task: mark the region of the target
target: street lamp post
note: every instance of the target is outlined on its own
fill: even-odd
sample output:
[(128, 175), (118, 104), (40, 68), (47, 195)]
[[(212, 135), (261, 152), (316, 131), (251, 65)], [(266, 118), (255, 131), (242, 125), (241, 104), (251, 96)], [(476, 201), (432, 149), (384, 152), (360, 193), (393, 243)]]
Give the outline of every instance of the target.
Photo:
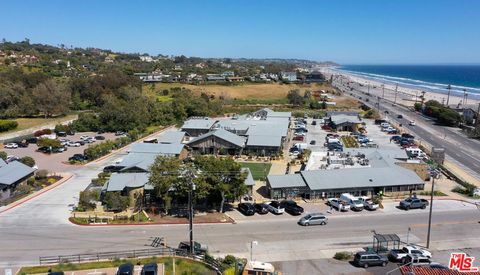
[(382, 100), (384, 98), (385, 90), (385, 84), (382, 84)]
[(195, 185), (192, 180), (191, 183), (188, 197), (189, 205), (189, 223), (190, 251), (192, 255), (195, 253), (194, 247), (193, 234), (193, 219), (194, 215), (193, 210), (193, 201), (192, 203), (193, 197), (193, 191), (195, 191)]
[(397, 95), (398, 89), (398, 84), (396, 84), (395, 93), (394, 104), (396, 104)]
[(428, 224), (427, 241), (426, 246), (428, 249), (430, 245), (431, 227), (432, 212), (433, 206), (433, 199), (434, 189), (435, 179), (437, 175), (437, 171), (436, 170), (432, 170), (431, 172), (432, 180), (431, 195), (430, 202), (429, 217)]
[(254, 240), (255, 241), (251, 241), (250, 246), (251, 250), (250, 251), (250, 261), (253, 261), (253, 245), (258, 245), (258, 242)]

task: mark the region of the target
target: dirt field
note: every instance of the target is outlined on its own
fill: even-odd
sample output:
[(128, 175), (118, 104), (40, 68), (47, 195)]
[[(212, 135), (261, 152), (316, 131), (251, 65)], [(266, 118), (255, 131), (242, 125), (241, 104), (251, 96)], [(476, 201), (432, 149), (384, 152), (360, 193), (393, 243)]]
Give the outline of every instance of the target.
[[(289, 90), (298, 89), (303, 93), (306, 90), (315, 90), (324, 89), (322, 90), (332, 89), (326, 84), (280, 84), (275, 83), (269, 84), (254, 84), (250, 83), (240, 84), (234, 86), (218, 85), (196, 85), (176, 83), (155, 83), (155, 90), (156, 92), (175, 87), (183, 87), (189, 89), (198, 94), (203, 92), (210, 95), (221, 96), (227, 99), (274, 99), (285, 98)], [(144, 92), (151, 93), (150, 85), (148, 84), (144, 86)]]

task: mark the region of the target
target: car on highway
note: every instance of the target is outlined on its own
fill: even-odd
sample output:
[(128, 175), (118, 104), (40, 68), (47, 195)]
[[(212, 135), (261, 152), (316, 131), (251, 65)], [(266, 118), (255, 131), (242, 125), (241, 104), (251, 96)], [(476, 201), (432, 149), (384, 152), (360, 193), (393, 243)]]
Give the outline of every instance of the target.
[(407, 210), (412, 209), (419, 209), (417, 208), (425, 209), (429, 204), (428, 200), (411, 197), (404, 200), (400, 201), (399, 206), (399, 208)]
[(254, 205), (255, 211), (259, 214), (267, 214), (269, 212), (268, 207), (268, 205), (264, 203), (257, 203), (255, 204)]
[(157, 275), (158, 271), (158, 267), (157, 263), (147, 263), (149, 264), (145, 264), (142, 269), (140, 274), (143, 275)]
[(386, 266), (388, 263), (388, 259), (386, 256), (380, 255), (374, 252), (357, 252), (354, 257), (353, 263), (357, 266), (367, 268), (370, 266)]
[(121, 265), (120, 265), (117, 270), (116, 275), (134, 275), (134, 265), (131, 263), (126, 263)]
[(303, 226), (318, 225), (326, 225), (328, 222), (328, 218), (322, 213), (310, 213), (312, 214), (308, 214), (301, 218), (298, 222), (298, 224)]
[(332, 207), (335, 208), (339, 211), (346, 211), (350, 210), (350, 205), (336, 198), (331, 198), (327, 199), (327, 204)]
[(5, 145), (4, 148), (9, 149), (14, 149), (18, 148), (18, 144), (16, 143), (9, 143)]
[(399, 119), (403, 119), (403, 115), (402, 114), (398, 114), (400, 115), (397, 115), (398, 120)]
[(238, 207), (239, 212), (240, 212), (246, 216), (251, 216), (255, 214), (255, 210), (254, 206), (250, 203), (239, 203), (237, 209)]
[(277, 201), (271, 201), (268, 205), (267, 203), (269, 211), (273, 213), (274, 214), (279, 215), (284, 213), (285, 212), (285, 208), (281, 207), (280, 203)]
[(411, 120), (413, 121), (409, 121), (409, 125), (411, 126), (415, 126), (416, 125), (415, 121)]
[(295, 201), (291, 200), (284, 200), (280, 202), (280, 207), (282, 207), (286, 210), (284, 211), (292, 215), (300, 215), (304, 212), (304, 208), (298, 205)]

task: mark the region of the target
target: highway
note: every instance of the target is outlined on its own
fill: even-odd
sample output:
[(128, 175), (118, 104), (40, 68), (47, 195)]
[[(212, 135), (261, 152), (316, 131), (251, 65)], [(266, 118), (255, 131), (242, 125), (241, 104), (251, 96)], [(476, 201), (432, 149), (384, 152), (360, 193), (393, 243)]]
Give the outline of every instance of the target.
[[(420, 114), (398, 104), (393, 104), (395, 101), (391, 92), (387, 91), (383, 99), (381, 98), (384, 94), (380, 87), (373, 88), (354, 84), (347, 86), (348, 84), (336, 81), (333, 86), (335, 86), (348, 94), (353, 92), (355, 97), (363, 102), (373, 108), (377, 108), (377, 104), (380, 103), (379, 109), (381, 114), (398, 123), (422, 141), (429, 143), (432, 147), (441, 147), (445, 148), (446, 156), (447, 160), (451, 160), (465, 170), (474, 177), (480, 180), (480, 140), (471, 139), (460, 133), (458, 128), (441, 126), (436, 125), (434, 121)], [(398, 94), (397, 103), (406, 98), (405, 94)], [(412, 126), (408, 125), (409, 120), (415, 121), (416, 125)], [(403, 117), (402, 119), (396, 118), (400, 113)], [(388, 110), (388, 114), (384, 113)], [(365, 99), (368, 98), (368, 103)]]

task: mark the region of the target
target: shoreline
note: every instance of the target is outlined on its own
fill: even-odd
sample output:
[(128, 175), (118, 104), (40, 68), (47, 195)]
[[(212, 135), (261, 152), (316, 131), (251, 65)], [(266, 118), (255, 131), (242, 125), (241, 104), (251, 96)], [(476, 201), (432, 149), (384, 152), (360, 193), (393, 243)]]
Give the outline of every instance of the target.
[[(397, 94), (398, 96), (398, 100), (409, 106), (413, 106), (415, 102), (419, 102), (423, 90), (425, 93), (425, 102), (429, 100), (435, 100), (441, 103), (446, 102), (448, 95), (440, 91), (429, 89), (429, 90), (418, 88), (413, 85), (410, 85), (399, 82), (387, 81), (382, 81), (365, 76), (355, 74), (339, 70), (335, 68), (324, 68), (321, 73), (326, 74), (327, 80), (332, 75), (340, 75), (346, 79), (347, 81), (354, 82), (361, 85), (369, 85), (372, 87), (371, 92), (374, 93), (379, 91), (377, 90), (382, 90), (382, 85), (384, 85), (385, 93), (385, 97), (389, 98), (392, 97), (395, 92), (396, 86), (398, 84)], [(455, 105), (461, 108), (463, 105), (463, 94), (458, 95), (458, 92), (452, 90), (449, 99), (449, 106)], [(476, 94), (468, 93), (467, 106), (476, 110), (480, 101), (480, 95)]]

